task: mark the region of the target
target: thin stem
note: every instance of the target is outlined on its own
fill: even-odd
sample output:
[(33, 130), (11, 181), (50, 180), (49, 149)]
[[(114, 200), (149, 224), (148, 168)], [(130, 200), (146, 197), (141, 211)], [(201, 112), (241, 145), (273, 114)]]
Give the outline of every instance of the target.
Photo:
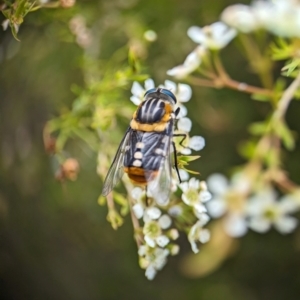
[(271, 90), (249, 85), (246, 83), (236, 81), (228, 77), (227, 79), (223, 80), (223, 82), (224, 86), (225, 86), (232, 89), (244, 92), (250, 94), (257, 94), (264, 95), (270, 97), (274, 94), (273, 93)]
[(229, 74), (227, 73), (217, 52), (213, 53), (213, 58), (216, 69), (219, 75), (219, 80), (218, 84), (223, 84), (223, 86), (236, 90), (245, 92), (251, 94), (256, 94), (265, 95), (271, 97), (273, 93), (272, 92), (271, 90), (266, 89), (249, 85), (248, 84), (236, 81), (230, 78)]
[(131, 186), (126, 182), (124, 182), (125, 187), (127, 191), (127, 195), (130, 209), (131, 216), (133, 228), (134, 230), (134, 236), (138, 249), (139, 249), (143, 242), (143, 238), (141, 237), (139, 233), (141, 230), (139, 222), (137, 218), (133, 212), (133, 210), (132, 208), (134, 203), (132, 197), (129, 195), (131, 195), (131, 191), (133, 187)]
[(107, 198), (107, 204), (109, 211), (113, 211), (115, 208), (113, 197), (113, 192), (112, 192), (108, 194), (106, 198)]
[(213, 52), (213, 59), (215, 66), (220, 78), (223, 80), (221, 81), (226, 81), (229, 77), (228, 73), (226, 72), (224, 67), (220, 59), (218, 52), (214, 51), (216, 52)]
[(194, 85), (201, 86), (210, 87), (215, 88), (216, 86), (214, 81), (200, 78), (191, 76), (189, 76), (188, 78), (187, 76), (187, 81), (192, 84)]
[(273, 179), (276, 184), (284, 190), (288, 192), (293, 192), (300, 188), (299, 187), (299, 186), (288, 178), (285, 173), (281, 173), (281, 175), (279, 178), (278, 176)]
[(248, 35), (240, 34), (239, 36), (242, 44), (245, 50), (246, 56), (252, 68), (258, 75), (264, 87), (271, 89), (273, 85), (273, 80), (270, 71), (270, 67), (266, 61), (266, 58), (263, 57), (259, 48), (256, 43), (255, 43), (250, 39)]
[(284, 92), (281, 98), (278, 103), (277, 108), (273, 116), (274, 119), (283, 119), (289, 105), (289, 104), (293, 98), (296, 91), (300, 85), (300, 71), (298, 75), (295, 79), (290, 85)]
[(270, 97), (272, 96), (272, 91), (258, 87), (250, 85), (246, 83), (236, 81), (228, 77), (226, 78), (217, 78), (214, 80), (208, 80), (200, 78), (189, 76), (187, 79), (188, 82), (194, 85), (198, 86), (202, 86), (216, 88), (220, 88), (225, 87), (250, 94), (257, 94), (264, 95)]

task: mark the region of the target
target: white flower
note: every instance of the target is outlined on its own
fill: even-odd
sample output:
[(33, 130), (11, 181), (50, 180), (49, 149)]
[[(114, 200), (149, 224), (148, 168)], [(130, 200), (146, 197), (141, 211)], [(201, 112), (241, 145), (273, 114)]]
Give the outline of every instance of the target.
[(217, 22), (207, 26), (201, 28), (197, 26), (193, 26), (188, 29), (188, 35), (194, 42), (198, 43), (203, 46), (210, 49), (215, 50), (223, 48), (235, 37), (237, 33), (235, 29), (229, 27), (225, 24), (221, 22)]
[(145, 82), (144, 88), (137, 82), (135, 81), (132, 86), (131, 91), (133, 95), (130, 98), (130, 99), (135, 105), (139, 105), (143, 100), (145, 92), (150, 89), (153, 88), (155, 88), (155, 85), (153, 79), (147, 79)]
[(167, 261), (167, 257), (170, 253), (168, 249), (155, 248), (155, 250), (154, 251), (150, 251), (145, 255), (144, 259), (148, 262), (148, 266), (146, 267), (145, 276), (146, 276), (148, 280), (153, 280), (158, 271), (162, 269), (166, 263)]
[(147, 41), (152, 42), (156, 41), (157, 37), (157, 35), (155, 31), (151, 30), (148, 30), (144, 32), (144, 37)]
[(161, 210), (159, 208), (155, 207), (150, 207), (146, 209), (144, 215), (144, 222), (146, 222), (150, 220), (154, 220), (158, 219), (161, 215)]
[(258, 29), (260, 27), (260, 23), (258, 18), (252, 8), (252, 7), (246, 5), (240, 4), (236, 4), (228, 7), (222, 12), (221, 16), (221, 20), (228, 25), (242, 32), (247, 33), (251, 32)]
[(267, 189), (262, 190), (252, 197), (249, 202), (247, 209), (247, 211), (249, 218), (249, 227), (255, 231), (262, 233), (266, 232), (270, 229), (272, 225), (282, 234), (287, 234), (291, 232), (297, 227), (298, 221), (296, 218), (289, 216), (290, 213), (293, 213), (299, 210), (299, 207), (295, 200), (292, 197), (286, 196), (276, 201), (276, 194), (274, 190), (270, 188), (265, 188)]
[(158, 221), (159, 224), (162, 229), (166, 229), (170, 227), (172, 223), (172, 221), (170, 217), (166, 214), (165, 214), (161, 216)]
[(177, 229), (173, 228), (171, 230), (170, 229), (168, 233), (169, 237), (173, 240), (175, 240), (179, 237), (179, 233)]
[(192, 178), (188, 181), (190, 182), (184, 182), (179, 185), (181, 189), (183, 192), (182, 196), (182, 200), (188, 205), (192, 205), (190, 204), (194, 201), (196, 202), (201, 201), (199, 194), (200, 183), (199, 180), (195, 179), (196, 178)]
[(163, 87), (173, 92), (176, 97), (176, 98), (179, 103), (183, 103), (187, 102), (191, 99), (192, 95), (192, 90), (189, 84), (180, 83), (176, 84), (176, 83), (170, 80), (165, 80)]
[(179, 79), (185, 78), (185, 77), (193, 72), (201, 65), (202, 59), (207, 53), (206, 49), (203, 46), (199, 46), (187, 56), (183, 64), (175, 67), (167, 71), (167, 75), (172, 76)]
[(170, 240), (169, 239), (167, 236), (163, 235), (162, 235), (158, 237), (157, 236), (156, 241), (157, 245), (163, 248), (168, 244)]
[(218, 218), (224, 215), (224, 229), (226, 233), (230, 236), (235, 237), (239, 237), (244, 235), (247, 231), (247, 225), (245, 213), (245, 200), (240, 190), (238, 178), (241, 178), (240, 182), (243, 183), (242, 177), (235, 177), (234, 184), (230, 185), (226, 177), (221, 174), (214, 174), (209, 176), (207, 180), (207, 184), (209, 189), (213, 194), (213, 198), (208, 202), (206, 204), (207, 209), (210, 216), (214, 218)]
[(143, 197), (144, 193), (144, 191), (139, 187), (134, 187), (131, 192), (131, 194), (132, 198), (138, 201)]
[(233, 212), (233, 213), (228, 214), (224, 220), (223, 219), (225, 232), (230, 236), (236, 238), (244, 236), (247, 232), (248, 230), (247, 223), (243, 214)]
[(192, 122), (189, 118), (185, 117), (181, 118), (180, 118), (177, 123), (177, 129), (181, 131), (188, 132), (186, 133), (190, 132), (190, 131), (192, 127)]
[(170, 249), (170, 254), (173, 256), (177, 255), (179, 253), (180, 249), (181, 248), (177, 245), (175, 244), (174, 243)]
[(154, 248), (156, 245), (155, 240), (148, 235), (146, 235), (145, 234), (144, 239), (146, 243), (146, 244), (152, 248)]
[(177, 217), (181, 215), (183, 211), (182, 207), (178, 205), (173, 205), (175, 206), (170, 207), (168, 211), (168, 214), (173, 217)]
[(196, 215), (201, 226), (203, 226), (207, 224), (209, 222), (210, 218), (206, 213), (202, 212), (203, 213), (197, 213)]
[(197, 221), (191, 228), (188, 235), (188, 239), (191, 245), (192, 250), (194, 253), (198, 253), (199, 252), (198, 245), (199, 242), (204, 243), (208, 242), (210, 238), (210, 233), (208, 229), (203, 229), (203, 227), (200, 221)]
[(184, 155), (190, 155), (192, 152), (193, 151), (189, 148), (181, 148), (183, 149), (178, 149), (178, 153), (179, 152)]
[(192, 178), (187, 182), (180, 183), (179, 186), (183, 192), (182, 194), (182, 198), (183, 202), (189, 206), (193, 207), (197, 213), (201, 213), (206, 212), (206, 209), (202, 202), (201, 197), (200, 190), (199, 192), (200, 184), (199, 180), (195, 179), (196, 178)]
[(156, 270), (152, 264), (150, 264), (147, 268), (145, 274), (146, 278), (149, 280), (153, 280), (156, 275), (157, 271)]
[(253, 10), (256, 16), (259, 20), (263, 27), (273, 33), (279, 36), (288, 37), (300, 37), (300, 7), (299, 2), (292, 0), (277, 0), (275, 1), (260, 1), (254, 2), (253, 6)]
[(189, 139), (188, 147), (196, 151), (198, 151), (202, 150), (205, 146), (205, 139), (201, 136), (194, 136)]
[(187, 102), (191, 99), (192, 95), (192, 91), (191, 87), (187, 84), (180, 83), (178, 84), (170, 80), (165, 80), (163, 87), (173, 92), (177, 100), (177, 103), (175, 107), (175, 111), (179, 106), (180, 110), (179, 113), (177, 117), (179, 119), (186, 116), (187, 115), (187, 111), (186, 107), (182, 104)]
[(147, 246), (145, 245), (141, 245), (138, 250), (138, 255), (141, 256), (145, 256), (147, 252)]
[(8, 27), (10, 22), (9, 19), (5, 19), (2, 23), (3, 24), (1, 24), (4, 31), (7, 30)]
[(212, 197), (211, 193), (209, 191), (205, 190), (201, 191), (200, 192), (199, 197), (200, 195), (200, 199), (202, 202), (206, 202), (209, 201)]
[[(188, 138), (186, 143), (185, 143), (184, 147), (179, 147), (178, 151), (183, 154), (186, 155), (190, 155), (192, 152), (192, 150), (198, 151), (202, 150), (205, 146), (205, 139), (201, 136), (194, 136)], [(189, 133), (191, 130), (192, 126), (192, 122), (189, 118), (185, 117), (183, 117), (178, 120), (177, 125), (177, 130), (180, 132)]]
[(134, 214), (138, 220), (139, 219), (142, 218), (144, 213), (144, 209), (142, 205), (138, 203), (134, 205), (133, 205), (132, 209)]
[[(183, 181), (187, 181), (189, 178), (189, 174), (186, 170), (182, 169), (179, 169), (179, 174), (182, 182)], [(176, 173), (177, 179), (178, 177)]]

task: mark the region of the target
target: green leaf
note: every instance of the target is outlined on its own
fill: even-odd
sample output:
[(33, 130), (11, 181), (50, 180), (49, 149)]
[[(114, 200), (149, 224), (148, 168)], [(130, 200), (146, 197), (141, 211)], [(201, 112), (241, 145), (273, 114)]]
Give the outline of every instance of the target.
[(69, 135), (64, 132), (60, 134), (59, 134), (56, 140), (56, 150), (57, 152), (61, 152), (63, 149), (67, 140), (69, 137)]
[(138, 58), (137, 54), (136, 53), (133, 48), (131, 48), (129, 49), (128, 58), (129, 66), (130, 66), (133, 73), (139, 73), (139, 72), (141, 68)]
[(178, 157), (178, 161), (183, 162), (190, 162), (198, 159), (199, 158), (201, 157), (198, 155), (193, 156), (191, 155), (187, 156), (183, 155), (181, 155)]
[(111, 225), (115, 230), (119, 228), (118, 227), (122, 226), (123, 222), (123, 219), (118, 212), (114, 209), (110, 209), (107, 216), (107, 220), (111, 223)]
[(269, 126), (269, 122), (254, 122), (256, 123), (252, 123), (248, 128), (249, 132), (254, 135), (260, 136), (264, 134), (268, 131)]
[(129, 210), (129, 204), (127, 198), (123, 195), (115, 191), (114, 194), (113, 192), (115, 202), (119, 204), (121, 207), (121, 208), (120, 212), (122, 216), (124, 216), (128, 214)]
[(285, 123), (282, 121), (278, 121), (273, 127), (276, 134), (281, 138), (284, 145), (288, 150), (293, 150), (295, 146), (295, 141), (292, 133)]
[(102, 195), (99, 196), (97, 201), (99, 205), (104, 206), (105, 205), (107, 201), (106, 202), (106, 197), (105, 197)]
[(293, 71), (295, 71), (295, 70), (300, 64), (300, 59), (294, 59), (290, 61), (282, 68), (282, 71), (285, 71), (286, 76), (290, 77)]
[(20, 41), (17, 36), (19, 26), (17, 24), (13, 23), (10, 22), (11, 31), (14, 38), (18, 41)]
[(267, 102), (269, 102), (270, 98), (270, 96), (259, 94), (252, 94), (251, 97), (251, 99), (258, 101)]
[(273, 42), (270, 47), (271, 51), (272, 59), (275, 60), (284, 60), (289, 58), (293, 56), (293, 54), (294, 50), (292, 45), (288, 43), (285, 39), (281, 38), (277, 38), (274, 44)]
[(238, 151), (240, 154), (242, 156), (247, 159), (249, 159), (253, 157), (254, 155), (257, 143), (256, 141), (250, 140), (248, 141), (242, 142), (238, 147)]

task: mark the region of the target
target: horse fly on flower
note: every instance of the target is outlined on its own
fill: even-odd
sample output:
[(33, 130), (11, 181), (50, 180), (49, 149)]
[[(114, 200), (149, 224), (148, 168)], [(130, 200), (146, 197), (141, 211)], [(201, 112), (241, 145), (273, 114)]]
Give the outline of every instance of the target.
[(183, 138), (180, 143), (182, 143), (186, 136), (185, 134), (174, 134), (175, 118), (179, 114), (180, 108), (174, 109), (177, 101), (175, 96), (170, 90), (163, 88), (152, 88), (145, 93), (143, 101), (135, 112), (128, 128), (121, 142), (105, 180), (102, 195), (107, 196), (122, 177), (124, 172), (127, 173), (131, 181), (136, 185), (145, 186), (158, 204), (167, 205), (171, 191), (172, 177), (171, 147), (173, 146), (174, 150), (174, 164), (180, 182), (181, 180), (177, 164), (177, 160), (175, 144), (171, 139), (175, 136), (182, 136)]

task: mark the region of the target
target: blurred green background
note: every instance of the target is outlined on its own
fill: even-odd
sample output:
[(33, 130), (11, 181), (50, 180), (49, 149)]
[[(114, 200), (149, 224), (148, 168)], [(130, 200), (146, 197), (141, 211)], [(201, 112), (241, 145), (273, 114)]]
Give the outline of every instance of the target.
[[(166, 266), (151, 283), (144, 276), (144, 271), (139, 268), (131, 221), (128, 216), (123, 227), (115, 232), (106, 220), (107, 208), (97, 205), (97, 199), (101, 191), (101, 181), (96, 173), (96, 155), (82, 143), (72, 143), (72, 156), (80, 160), (81, 170), (77, 181), (61, 184), (55, 181), (51, 159), (44, 151), (42, 133), (45, 122), (59, 114), (63, 107), (70, 107), (75, 96), (71, 89), (75, 84), (84, 88), (84, 75), (82, 71), (82, 63), (85, 53), (77, 44), (69, 28), (69, 20), (79, 13), (86, 18), (87, 26), (92, 29), (97, 51), (93, 55), (105, 60), (128, 40), (150, 28), (158, 33), (158, 40), (151, 44), (144, 56), (148, 71), (158, 84), (167, 79), (165, 71), (182, 62), (195, 46), (185, 33), (191, 25), (203, 26), (215, 22), (223, 9), (235, 1), (223, 0), (204, 1), (198, 0), (155, 0), (151, 1), (133, 0), (89, 1), (78, 1), (73, 8), (43, 9), (28, 15), (20, 28), (19, 37), (21, 42), (15, 41), (9, 30), (0, 32), (0, 269), (0, 299), (201, 299), (205, 300), (258, 299), (300, 299), (300, 229), (288, 236), (282, 236), (274, 231), (262, 235), (251, 232), (236, 242), (228, 258), (211, 272), (206, 272), (200, 277), (195, 277), (192, 268), (201, 268), (201, 264), (187, 267), (187, 257), (192, 255), (188, 241), (182, 237), (180, 242), (181, 250), (179, 256), (170, 258)], [(193, 88), (193, 99), (187, 104), (193, 124), (192, 134), (199, 134), (205, 137), (207, 145), (201, 153), (201, 159), (193, 164), (193, 168), (201, 172), (201, 180), (215, 172), (228, 172), (231, 168), (244, 162), (236, 150), (240, 142), (248, 137), (247, 126), (250, 122), (262, 120), (268, 115), (269, 104), (251, 101), (248, 96), (234, 91)], [(259, 84), (234, 46), (231, 45), (222, 51), (225, 64), (233, 78), (255, 84)], [(286, 153), (285, 161), (292, 178), (298, 183), (300, 146), (292, 153)], [(294, 102), (288, 111), (288, 123), (295, 132), (300, 131), (299, 114), (299, 103)], [(216, 258), (212, 255), (207, 257), (208, 263)]]

